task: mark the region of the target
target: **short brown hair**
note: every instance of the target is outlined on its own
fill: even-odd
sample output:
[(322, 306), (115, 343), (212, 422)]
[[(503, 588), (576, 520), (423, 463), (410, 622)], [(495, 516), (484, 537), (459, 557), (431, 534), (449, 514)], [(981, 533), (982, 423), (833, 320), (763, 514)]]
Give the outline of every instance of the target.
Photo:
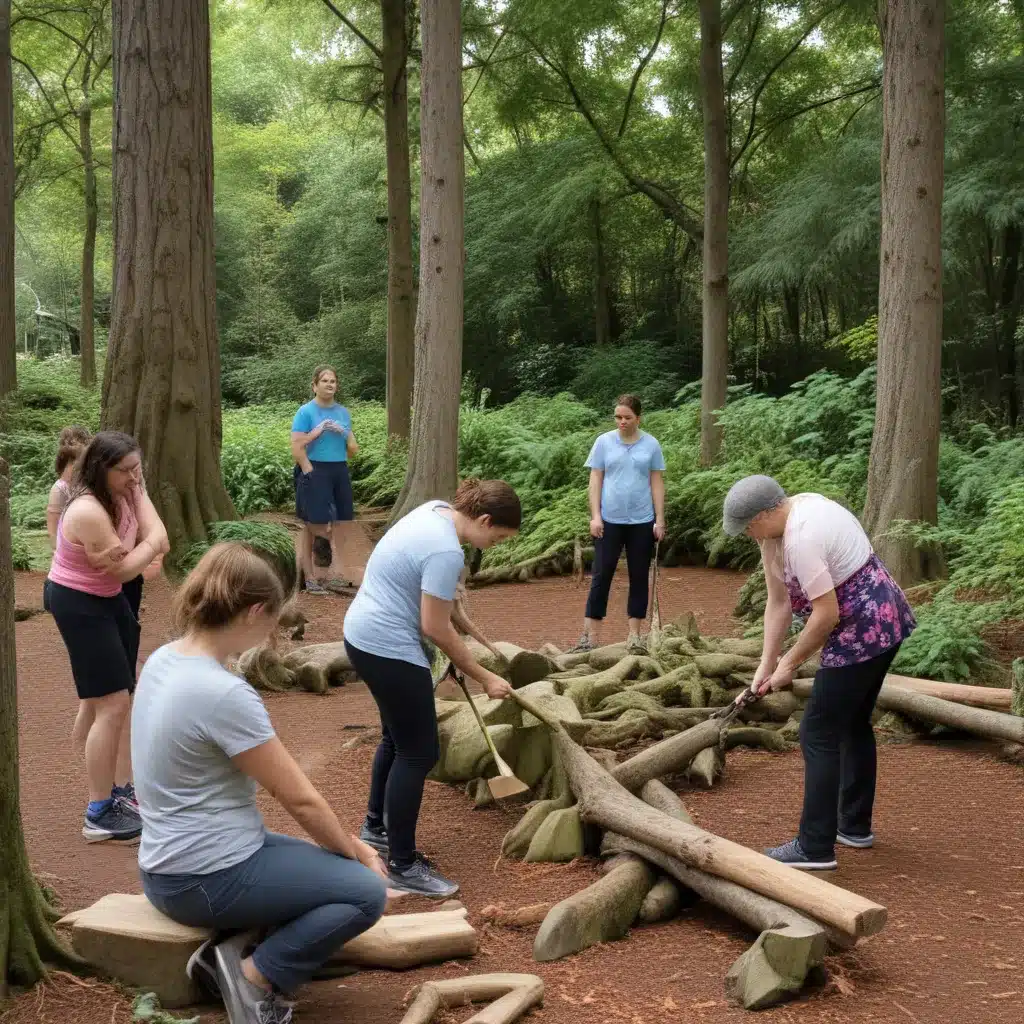
[(642, 406), (640, 398), (633, 394), (627, 393), (618, 397), (615, 403), (615, 407), (624, 406), (628, 408), (639, 418), (642, 410)]
[(62, 475), (67, 466), (78, 458), (89, 444), (91, 440), (91, 434), (85, 427), (77, 425), (63, 427), (58, 436), (58, 449), (55, 461), (55, 472), (58, 477)]
[(485, 515), (489, 515), (495, 527), (517, 530), (521, 527), (522, 512), (520, 500), (514, 489), (503, 480), (481, 480), (474, 478), (467, 478), (459, 486), (452, 504), (455, 509), (463, 514), (475, 519)]
[(338, 381), (338, 374), (334, 367), (326, 364), (315, 367), (313, 372), (312, 381), (312, 385), (314, 386), (319, 383), (321, 377), (328, 372), (332, 373)]
[(239, 615), (255, 605), (265, 605), (268, 614), (277, 615), (284, 604), (285, 595), (278, 575), (270, 564), (258, 551), (246, 544), (235, 542), (223, 542), (214, 545), (204, 554), (176, 593), (173, 605), (173, 619), (175, 627), (182, 634), (198, 630), (223, 628)]

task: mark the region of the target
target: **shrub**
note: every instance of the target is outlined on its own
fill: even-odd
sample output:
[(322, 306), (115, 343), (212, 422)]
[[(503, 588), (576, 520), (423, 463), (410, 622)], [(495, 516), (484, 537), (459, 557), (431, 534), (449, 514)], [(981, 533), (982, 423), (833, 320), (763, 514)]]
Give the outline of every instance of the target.
[(275, 568), (287, 593), (291, 592), (296, 582), (295, 550), (292, 534), (287, 528), (275, 523), (239, 520), (217, 522), (209, 524), (210, 541), (197, 543), (190, 546), (178, 562), (177, 567), (182, 573), (190, 572), (209, 548), (215, 543), (226, 542), (238, 542), (248, 544), (262, 554)]
[(12, 525), (26, 529), (44, 529), (46, 525), (46, 510), (48, 502), (48, 493), (16, 493), (11, 496), (10, 505)]
[(23, 532), (19, 527), (12, 527), (12, 560), (14, 571), (29, 571), (32, 567), (31, 551)]

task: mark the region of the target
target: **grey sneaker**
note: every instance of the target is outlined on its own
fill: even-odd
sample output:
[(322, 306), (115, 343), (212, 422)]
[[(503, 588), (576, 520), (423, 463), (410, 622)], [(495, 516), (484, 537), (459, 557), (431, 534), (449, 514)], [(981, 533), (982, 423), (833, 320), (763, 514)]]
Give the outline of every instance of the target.
[(135, 790), (133, 784), (130, 782), (123, 787), (114, 786), (112, 792), (112, 797), (116, 803), (124, 808), (133, 812), (137, 815), (139, 814), (139, 806)]
[(244, 975), (241, 964), (247, 946), (251, 944), (251, 933), (245, 933), (217, 943), (213, 948), (213, 957), (217, 978), (217, 985), (224, 1002), (230, 1024), (290, 1024), (292, 1017), (292, 1005), (274, 991), (266, 991), (251, 983)]
[(140, 838), (142, 830), (142, 822), (138, 814), (119, 802), (114, 800), (108, 808), (95, 818), (86, 813), (81, 835), (90, 843), (112, 840), (121, 841), (130, 841)]
[(387, 831), (384, 825), (375, 826), (364, 820), (359, 833), (359, 839), (383, 855), (387, 855), (389, 847)]
[(218, 983), (216, 966), (213, 959), (213, 949), (214, 939), (212, 938), (203, 942), (188, 959), (186, 966), (186, 974), (207, 996), (217, 999), (221, 998), (220, 988)]
[(589, 634), (583, 633), (576, 645), (570, 648), (567, 653), (584, 653), (589, 652), (595, 649), (594, 644)]
[(326, 596), (330, 592), (317, 580), (307, 578), (305, 583), (304, 592), (307, 594), (319, 596)]
[(778, 847), (764, 850), (764, 853), (770, 858), (797, 869), (804, 870), (832, 870), (837, 868), (837, 862), (834, 856), (823, 858), (810, 858), (804, 851), (797, 839), (793, 839), (789, 842)]
[(636, 633), (630, 633), (627, 640), (626, 649), (627, 654), (647, 655), (648, 649), (646, 638)]
[(417, 851), (415, 861), (407, 867), (399, 868), (391, 861), (388, 865), (388, 879), (391, 887), (409, 893), (437, 899), (447, 899), (459, 892), (459, 885), (440, 874), (426, 857)]
[(328, 591), (338, 594), (351, 595), (358, 589), (353, 582), (339, 578), (332, 578), (327, 581), (325, 586)]
[(839, 831), (837, 834), (837, 842), (847, 847), (859, 849), (863, 849), (872, 848), (874, 841), (873, 832), (866, 835), (858, 836), (849, 834)]

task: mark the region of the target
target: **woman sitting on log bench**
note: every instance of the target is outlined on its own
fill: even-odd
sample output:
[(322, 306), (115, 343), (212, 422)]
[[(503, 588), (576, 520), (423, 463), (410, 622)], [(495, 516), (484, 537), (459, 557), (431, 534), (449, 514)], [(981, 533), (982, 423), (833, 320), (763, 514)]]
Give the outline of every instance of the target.
[[(264, 642), (276, 624), (285, 597), (277, 575), (268, 562), (243, 544), (217, 544), (204, 555), (175, 596), (175, 623), (183, 638), (154, 652), (143, 669), (132, 717), (132, 754), (143, 829), (139, 858), (144, 893), (157, 909), (181, 924), (243, 934), (216, 938), (197, 954), (207, 973), (213, 972), (232, 1024), (266, 1021), (288, 1024), (292, 1011), (281, 999), (309, 980), (337, 948), (372, 926), (383, 914), (386, 898), (383, 864), (375, 851), (347, 832), (277, 737), (261, 699), (246, 681), (228, 671), (224, 664), (233, 655)], [(255, 802), (257, 782), (283, 806), (316, 843), (268, 832)], [(258, 943), (251, 931), (271, 932)]]
[(464, 561), (463, 543), (486, 550), (519, 532), (522, 508), (516, 492), (504, 481), (464, 480), (451, 503), (431, 500), (408, 513), (384, 535), (369, 558), (362, 583), (344, 621), (345, 646), (351, 663), (377, 702), (382, 724), (382, 739), (374, 757), (367, 816), (359, 837), (388, 857), (388, 883), (395, 889), (435, 898), (446, 898), (458, 891), (458, 885), (438, 872), (414, 845), (424, 783), (440, 754), (431, 667), (422, 643), (423, 636), (440, 648), (461, 672), (480, 683), (490, 697), (500, 699), (512, 692), (508, 682), (478, 664), (453, 626), (451, 616)]
[[(859, 521), (843, 506), (815, 493), (787, 497), (781, 486), (769, 476), (750, 476), (735, 483), (725, 498), (723, 528), (730, 537), (745, 533), (760, 544), (767, 585), (763, 653), (752, 684), (761, 693), (791, 687), (795, 670), (820, 648), (820, 666), (800, 726), (800, 743), (806, 765), (803, 810), (798, 838), (765, 852), (774, 859), (804, 870), (836, 869), (835, 842), (858, 849), (873, 846), (872, 816), (876, 779), (876, 750), (871, 715), (887, 672), (902, 643), (917, 625), (905, 596), (874, 551)], [(803, 621), (803, 629), (785, 656), (781, 652), (794, 615)]]

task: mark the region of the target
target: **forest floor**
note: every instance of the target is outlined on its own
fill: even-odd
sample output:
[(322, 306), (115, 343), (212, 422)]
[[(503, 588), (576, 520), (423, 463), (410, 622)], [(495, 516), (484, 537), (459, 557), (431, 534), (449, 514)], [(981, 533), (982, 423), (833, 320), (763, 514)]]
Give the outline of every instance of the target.
[[(841, 1021), (857, 1024), (1020, 1024), (1024, 984), (1024, 774), (981, 744), (916, 742), (881, 746), (874, 851), (838, 850), (840, 867), (829, 879), (889, 907), (888, 928), (850, 953), (829, 959), (829, 983), (798, 1001), (760, 1014), (766, 1024)], [(501, 839), (522, 811), (498, 807), (477, 811), (460, 789), (428, 782), (417, 844), (463, 887), (459, 895), (483, 936), (476, 959), (400, 973), (373, 971), (308, 986), (295, 1013), (296, 1024), (398, 1024), (407, 991), (424, 980), (493, 970), (539, 973), (546, 983), (545, 1007), (531, 1018), (551, 1024), (640, 1024), (664, 1021), (738, 1021), (746, 1015), (723, 1000), (723, 973), (755, 936), (702, 903), (666, 924), (635, 929), (628, 938), (553, 964), (536, 964), (531, 954), (534, 929), (514, 931), (483, 924), (480, 912), (488, 903), (514, 907), (561, 899), (598, 878), (596, 862), (583, 860), (566, 865), (529, 865), (500, 859)], [(77, 705), (67, 658), (52, 618), (41, 613), (17, 625), (23, 820), (31, 861), (70, 911), (112, 891), (140, 892), (135, 850), (108, 844), (87, 845), (80, 837), (83, 765), (68, 740)], [(269, 695), (266, 702), (280, 736), (341, 817), (355, 829), (362, 817), (379, 723), (371, 697), (361, 683), (320, 695)], [(755, 848), (789, 839), (798, 821), (802, 787), (801, 755), (735, 750), (721, 782), (708, 792), (677, 786), (697, 822), (708, 830)], [(470, 612), (489, 636), (533, 648), (548, 640), (567, 647), (577, 636), (586, 592), (566, 578), (470, 591)], [(129, 1002), (107, 986), (60, 977), (0, 1010), (1, 1023), (128, 1024)], [(742, 578), (738, 573), (683, 567), (662, 572), (661, 604), (664, 621), (693, 610), (703, 633), (718, 636), (740, 631), (731, 614)], [(148, 586), (143, 606), (143, 658), (169, 638), (170, 584), (160, 581)], [(348, 599), (301, 597), (308, 618), (304, 644), (338, 640)], [(39, 606), (43, 575), (22, 572), (17, 579), (18, 606)], [(260, 795), (269, 827), (297, 835), (298, 829), (276, 805)], [(624, 622), (625, 583), (617, 579), (608, 623)], [(407, 898), (396, 911), (428, 910), (426, 902)], [(223, 1015), (205, 1007), (202, 1024), (224, 1021)], [(467, 1008), (442, 1018), (452, 1024), (471, 1016)]]

